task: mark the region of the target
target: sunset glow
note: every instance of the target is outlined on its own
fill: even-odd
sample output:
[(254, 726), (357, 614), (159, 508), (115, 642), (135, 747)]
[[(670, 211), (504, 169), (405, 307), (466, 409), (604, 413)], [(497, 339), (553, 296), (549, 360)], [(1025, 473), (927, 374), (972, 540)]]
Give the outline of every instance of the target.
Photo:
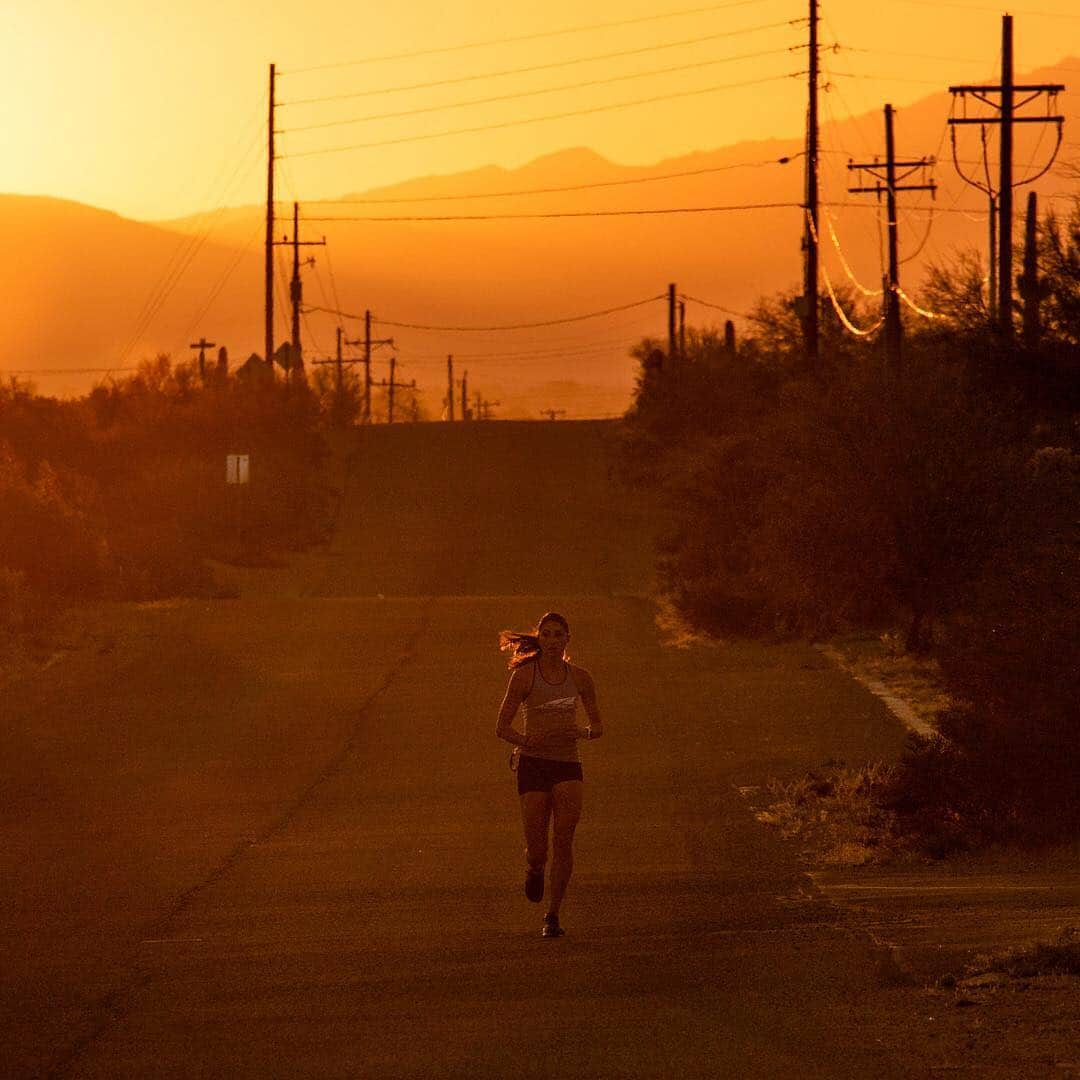
[[(806, 93), (795, 73), (803, 69), (804, 8), (787, 0), (758, 0), (659, 19), (655, 4), (605, 1), (583, 6), (562, 0), (537, 9), (483, 2), (462, 8), (451, 19), (443, 5), (427, 2), (361, 7), (341, 2), (266, 6), (240, 0), (169, 7), (125, 1), (45, 2), (10, 13), (0, 69), (4, 152), (0, 161), (0, 191), (70, 198), (144, 220), (167, 219), (218, 205), (257, 202), (261, 193), (268, 64), (279, 64), (281, 102), (364, 92), (366, 97), (281, 108), (282, 148), (286, 155), (351, 144), (386, 141), (487, 125), (491, 130), (282, 161), (282, 183), (303, 198), (330, 197), (415, 177), (492, 165), (514, 167), (552, 150), (586, 145), (618, 163), (641, 164), (750, 139), (801, 135)], [(832, 91), (824, 96), (825, 119), (878, 108), (886, 95), (897, 107), (956, 81), (991, 76), (1000, 46), (998, 13), (984, 5), (933, 5), (907, 0), (877, 5), (838, 0), (823, 8), (822, 42), (842, 46), (822, 62)], [(1080, 52), (1080, 21), (1070, 0), (1045, 0), (1037, 10), (1062, 17), (1017, 13), (1017, 71), (1030, 70)], [(418, 90), (387, 92), (389, 88), (637, 51), (633, 54)], [(311, 125), (538, 91), (532, 96), (301, 132)], [(494, 125), (676, 94), (671, 100), (501, 128)], [(503, 43), (319, 70), (303, 69), (494, 40)], [(757, 84), (697, 94), (700, 89), (747, 81)], [(580, 26), (579, 32), (533, 37)]]

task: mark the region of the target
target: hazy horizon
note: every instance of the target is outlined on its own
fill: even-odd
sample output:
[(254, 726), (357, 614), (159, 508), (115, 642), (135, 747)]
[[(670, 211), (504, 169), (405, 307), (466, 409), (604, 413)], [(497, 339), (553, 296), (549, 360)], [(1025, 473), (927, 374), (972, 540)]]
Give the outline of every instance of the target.
[[(806, 102), (800, 47), (805, 38), (805, 7), (782, 0), (744, 0), (658, 13), (647, 3), (597, 2), (585, 10), (563, 0), (534, 13), (483, 2), (455, 15), (453, 24), (428, 0), (357, 14), (337, 0), (292, 9), (256, 7), (249, 0), (195, 1), (182, 12), (151, 10), (130, 0), (46, 3), (14, 13), (0, 72), (0, 98), (32, 105), (8, 111), (8, 151), (0, 165), (0, 190), (14, 194), (46, 194), (108, 209), (139, 221), (172, 220), (216, 206), (256, 203), (265, 192), (267, 66), (278, 62), (280, 190), (284, 198), (329, 198), (424, 177), (459, 173), (488, 165), (512, 168), (562, 148), (585, 145), (616, 164), (641, 165), (755, 139), (801, 137)], [(854, 0), (838, 0), (822, 10), (823, 121), (869, 112), (888, 99), (899, 109), (948, 84), (994, 77), (1000, 42), (1000, 18), (983, 7), (898, 0), (871, 8)], [(1048, 0), (1034, 12), (1016, 11), (1016, 71), (1032, 71), (1080, 51), (1080, 19), (1069, 0)], [(955, 56), (928, 42), (964, 42)], [(380, 143), (343, 153), (321, 153), (340, 145)], [(107, 58), (88, 79), (86, 55)], [(356, 47), (335, 47), (327, 41), (357, 41)]]

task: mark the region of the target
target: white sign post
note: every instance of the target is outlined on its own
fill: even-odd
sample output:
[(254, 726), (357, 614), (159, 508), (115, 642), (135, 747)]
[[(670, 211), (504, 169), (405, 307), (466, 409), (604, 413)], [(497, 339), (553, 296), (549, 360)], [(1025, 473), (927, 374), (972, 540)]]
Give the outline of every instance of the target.
[(250, 456), (246, 454), (227, 454), (226, 459), (226, 486), (235, 493), (229, 500), (232, 504), (233, 529), (238, 546), (244, 533), (244, 523), (246, 497), (243, 493), (247, 491), (250, 480)]
[(250, 456), (246, 454), (229, 454), (226, 458), (226, 483), (232, 485), (249, 483), (250, 474), (249, 469)]

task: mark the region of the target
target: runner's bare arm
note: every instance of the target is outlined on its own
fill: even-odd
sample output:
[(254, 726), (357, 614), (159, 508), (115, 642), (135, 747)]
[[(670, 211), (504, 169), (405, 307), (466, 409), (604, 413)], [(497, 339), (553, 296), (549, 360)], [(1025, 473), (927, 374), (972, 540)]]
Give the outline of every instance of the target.
[(496, 731), (497, 737), (518, 746), (528, 746), (528, 739), (512, 726), (523, 700), (529, 691), (531, 684), (530, 676), (519, 667), (511, 675), (504, 698), (499, 710)]
[(589, 727), (582, 733), (583, 737), (592, 739), (599, 738), (603, 733), (603, 726), (598, 706), (595, 687), (592, 677), (584, 669), (574, 668), (574, 677), (579, 689), (582, 704), (589, 721)]

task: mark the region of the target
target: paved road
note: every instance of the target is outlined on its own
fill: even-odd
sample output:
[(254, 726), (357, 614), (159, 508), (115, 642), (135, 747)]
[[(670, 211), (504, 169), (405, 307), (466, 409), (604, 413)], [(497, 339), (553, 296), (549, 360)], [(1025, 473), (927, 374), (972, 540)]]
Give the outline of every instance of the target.
[[(610, 478), (614, 424), (497, 424), (374, 431), (347, 453), (340, 529), (330, 545), (279, 570), (238, 573), (240, 600), (115, 607), (102, 614), (101, 644), (5, 691), (2, 768), (3, 1042), (9, 1076), (881, 1077), (927, 1074), (920, 1040), (877, 1039), (918, 1005), (889, 985), (887, 959), (866, 927), (813, 889), (790, 848), (753, 819), (737, 789), (838, 758), (852, 762), (895, 753), (903, 733), (877, 700), (811, 650), (796, 646), (665, 646), (642, 592), (652, 508), (624, 497)], [(587, 799), (561, 941), (539, 939), (540, 911), (521, 896), (523, 858), (516, 795), (493, 725), (506, 673), (494, 643), (499, 628), (526, 626), (550, 606), (571, 618), (574, 656), (596, 677), (610, 735), (585, 748)]]

